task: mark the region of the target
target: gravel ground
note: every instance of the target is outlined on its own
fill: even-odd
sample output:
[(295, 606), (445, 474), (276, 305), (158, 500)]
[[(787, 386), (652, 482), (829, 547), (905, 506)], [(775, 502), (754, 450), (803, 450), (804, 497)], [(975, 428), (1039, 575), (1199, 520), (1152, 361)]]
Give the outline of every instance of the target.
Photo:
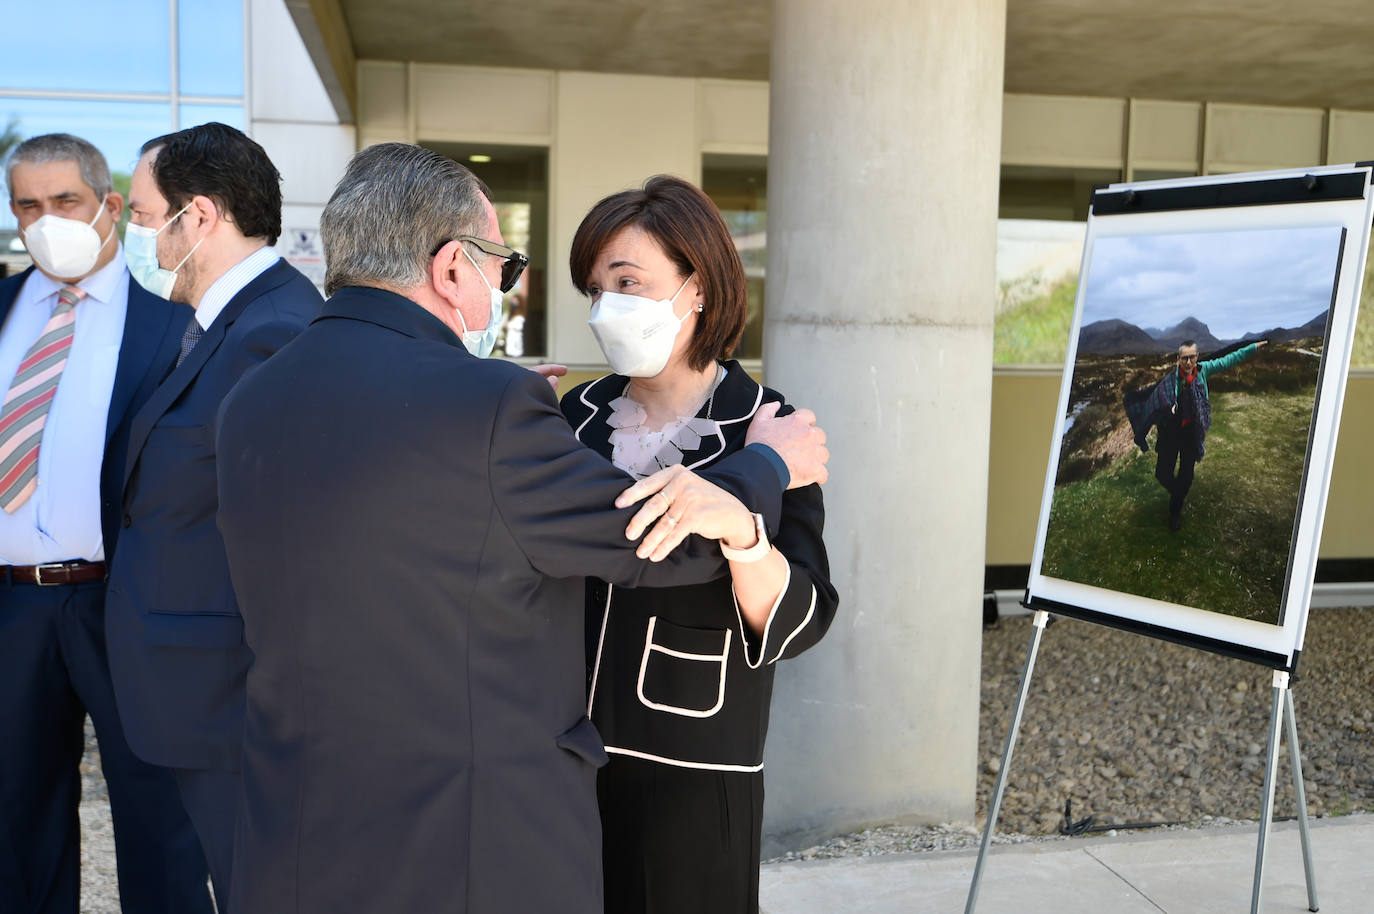
[[(1272, 674), (1257, 666), (1073, 620), (1059, 618), (1045, 632), (999, 823), (998, 844), (1058, 839), (1067, 800), (1075, 821), (1090, 817), (1103, 829), (1141, 823), (1179, 823), (1168, 827), (1196, 827), (1257, 819), (1259, 813)], [(1374, 809), (1374, 608), (1313, 610), (1294, 696), (1310, 814), (1322, 817)], [(972, 847), (978, 844), (1031, 633), (1030, 616), (1005, 618), (983, 637), (977, 823), (928, 826), (884, 826), (845, 836), (779, 859), (829, 858)], [(83, 914), (119, 914), (108, 806), (90, 730), (83, 768)], [(1276, 812), (1290, 816), (1295, 810), (1286, 750), (1281, 756)]]
[[(1068, 800), (1075, 822), (1093, 816), (1093, 825), (1104, 827), (1164, 822), (1196, 827), (1259, 819), (1273, 675), (1262, 667), (1062, 617), (1050, 624), (1043, 638), (998, 825), (997, 844), (1057, 839)], [(1374, 808), (1374, 608), (1314, 610), (1311, 615), (1294, 695), (1309, 814), (1330, 817)], [(983, 634), (977, 825), (887, 826), (847, 835), (781, 858), (785, 860), (861, 856), (978, 846), (1032, 631), (1029, 615), (1007, 618)], [(1276, 816), (1296, 813), (1285, 744), (1279, 765)]]

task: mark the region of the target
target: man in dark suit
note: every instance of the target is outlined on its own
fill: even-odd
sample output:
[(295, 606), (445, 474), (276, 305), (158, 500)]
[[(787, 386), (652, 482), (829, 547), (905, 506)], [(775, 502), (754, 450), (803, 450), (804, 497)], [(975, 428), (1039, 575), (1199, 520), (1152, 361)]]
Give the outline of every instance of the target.
[[(594, 574), (627, 586), (706, 580), (723, 572), (718, 544), (695, 538), (660, 565), (640, 560), (629, 536), (644, 525), (612, 504), (631, 479), (576, 441), (544, 379), (511, 363), (483, 359), (491, 350), (501, 293), (515, 285), (524, 256), (504, 246), (495, 214), (478, 180), (460, 165), (419, 147), (381, 143), (356, 155), (321, 218), (331, 297), (322, 314), (290, 347), (245, 380), (224, 404), (219, 429), (220, 524), (255, 665), (250, 674), (232, 912), (239, 914), (390, 914), (397, 911), (601, 914), (602, 896), (595, 772), (607, 757), (586, 712), (582, 575)], [(688, 473), (648, 503), (647, 516), (673, 508), (638, 547), (646, 555), (666, 531), (695, 532), (744, 549), (758, 543), (752, 508), (777, 522), (784, 482), (766, 451), (746, 448), (716, 476), (750, 504)], [(800, 422), (806, 441), (821, 434)]]
[(172, 365), (188, 310), (150, 295), (131, 280), (115, 229), (124, 200), (112, 190), (107, 163), (94, 145), (67, 134), (34, 137), (14, 149), (6, 170), (11, 205), (36, 266), (0, 283), (0, 384), (7, 393), (0, 417), (0, 683), (0, 912), (77, 914), (79, 894), (79, 771), (85, 714), (90, 713), (97, 735), (113, 820), (121, 903), (125, 911), (210, 914), (205, 863), (170, 773), (135, 757), (126, 742), (110, 681), (104, 630), (105, 577), (120, 532), (118, 506), (131, 418)]
[(260, 146), (234, 128), (208, 123), (148, 143), (131, 179), (129, 242), (135, 275), (165, 296), (189, 303), (196, 312), (185, 328), (177, 365), (133, 419), (123, 491), (122, 544), (111, 574), (107, 628), (115, 690), (131, 748), (143, 759), (173, 769), (186, 807), (205, 851), (220, 911), (227, 910), (242, 738), (245, 674), (251, 662), (215, 518), (217, 506), (213, 425), (220, 404), (237, 380), (292, 339), (319, 310), (321, 298), (311, 283), (270, 248), (281, 232), (280, 176)]

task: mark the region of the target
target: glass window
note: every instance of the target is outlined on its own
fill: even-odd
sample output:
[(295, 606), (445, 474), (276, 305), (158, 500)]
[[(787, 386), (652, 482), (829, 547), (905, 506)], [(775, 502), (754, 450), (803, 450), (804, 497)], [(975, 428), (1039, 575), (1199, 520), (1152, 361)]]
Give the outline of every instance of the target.
[[(426, 142), (425, 146), (468, 167), (490, 187), (501, 232), (506, 244), (527, 254), (531, 260), (515, 288), (505, 296), (503, 327), (494, 353), (512, 358), (542, 358), (547, 355), (546, 314), (551, 270), (566, 270), (565, 265), (549, 263), (548, 151), (545, 147)], [(566, 281), (562, 276), (555, 276), (554, 282)]]
[(243, 109), (241, 105), (206, 105), (184, 104), (179, 107), (178, 129), (185, 128), (211, 122), (219, 122), (245, 131)]
[(244, 20), (242, 3), (237, 0), (178, 0), (179, 64), (179, 92), (184, 95), (239, 97), (243, 95), (244, 48), (243, 43)]
[(999, 197), (999, 218), (1086, 221), (1093, 187), (1121, 181), (1121, 171), (1108, 169), (1087, 169), (1004, 165), (1001, 170)]
[(0, 56), (0, 88), (80, 91), (169, 93), (170, 89), (170, 20), (167, 0), (127, 0), (117, 4), (106, 0), (63, 0), (59, 2), (20, 2), (4, 4), (5, 51)]
[(748, 292), (748, 316), (744, 334), (735, 354), (740, 359), (759, 359), (762, 355), (762, 335), (765, 297), (767, 193), (767, 156), (708, 154), (703, 156), (702, 188), (720, 210), (744, 265)]
[[(0, 98), (0, 129), (7, 123), (14, 123), (18, 136), (24, 138), (55, 132), (71, 133), (91, 142), (104, 154), (111, 170), (115, 188), (126, 193), (128, 178), (137, 161), (140, 146), (148, 140), (166, 133), (171, 129), (171, 113), (169, 104), (75, 100), (40, 100)], [(8, 207), (8, 191), (6, 187), (4, 205), (0, 209), (0, 231), (14, 231), (18, 226)]]
[(1086, 223), (1093, 187), (1122, 180), (1117, 170), (1011, 166), (1001, 167), (996, 274), (997, 280), (994, 332), (994, 363), (1063, 365), (1075, 299)]

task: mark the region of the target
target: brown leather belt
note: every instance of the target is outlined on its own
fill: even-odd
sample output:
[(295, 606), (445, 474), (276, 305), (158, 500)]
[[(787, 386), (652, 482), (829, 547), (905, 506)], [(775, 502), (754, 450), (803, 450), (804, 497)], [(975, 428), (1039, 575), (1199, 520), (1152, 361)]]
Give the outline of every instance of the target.
[(65, 585), (104, 580), (107, 575), (107, 565), (103, 562), (77, 561), (25, 566), (0, 566), (0, 582), (7, 580), (19, 583), (31, 583), (43, 586)]

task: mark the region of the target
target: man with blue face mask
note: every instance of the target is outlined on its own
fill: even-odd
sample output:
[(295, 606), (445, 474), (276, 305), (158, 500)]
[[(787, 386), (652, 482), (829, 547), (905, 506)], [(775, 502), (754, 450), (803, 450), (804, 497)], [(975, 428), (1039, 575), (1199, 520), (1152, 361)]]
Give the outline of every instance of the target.
[(120, 530), (118, 505), (132, 417), (171, 367), (189, 310), (157, 298), (132, 281), (115, 230), (124, 199), (112, 189), (106, 160), (90, 143), (65, 133), (30, 138), (15, 149), (6, 168), (10, 205), (35, 267), (0, 283), (0, 387), (6, 391), (0, 414), (0, 752), (0, 911), (77, 914), (79, 888), (78, 806), (84, 718), (89, 713), (97, 735), (112, 814), (122, 909), (129, 911), (210, 913), (206, 866), (170, 773), (138, 759), (129, 749), (111, 686), (104, 629), (105, 582)]
[(219, 405), (240, 377), (284, 346), (317, 314), (322, 300), (313, 285), (271, 248), (281, 231), (280, 175), (262, 148), (239, 130), (220, 124), (203, 124), (147, 143), (130, 182), (131, 221), (126, 238), (131, 273), (149, 292), (191, 305), (195, 313), (185, 323), (176, 365), (133, 420), (122, 494), (122, 542), (111, 572), (106, 620), (111, 672), (130, 747), (142, 759), (171, 769), (208, 861), (219, 911), (228, 911), (242, 738), (245, 677), (251, 663), (216, 521), (216, 453), (212, 431)]

